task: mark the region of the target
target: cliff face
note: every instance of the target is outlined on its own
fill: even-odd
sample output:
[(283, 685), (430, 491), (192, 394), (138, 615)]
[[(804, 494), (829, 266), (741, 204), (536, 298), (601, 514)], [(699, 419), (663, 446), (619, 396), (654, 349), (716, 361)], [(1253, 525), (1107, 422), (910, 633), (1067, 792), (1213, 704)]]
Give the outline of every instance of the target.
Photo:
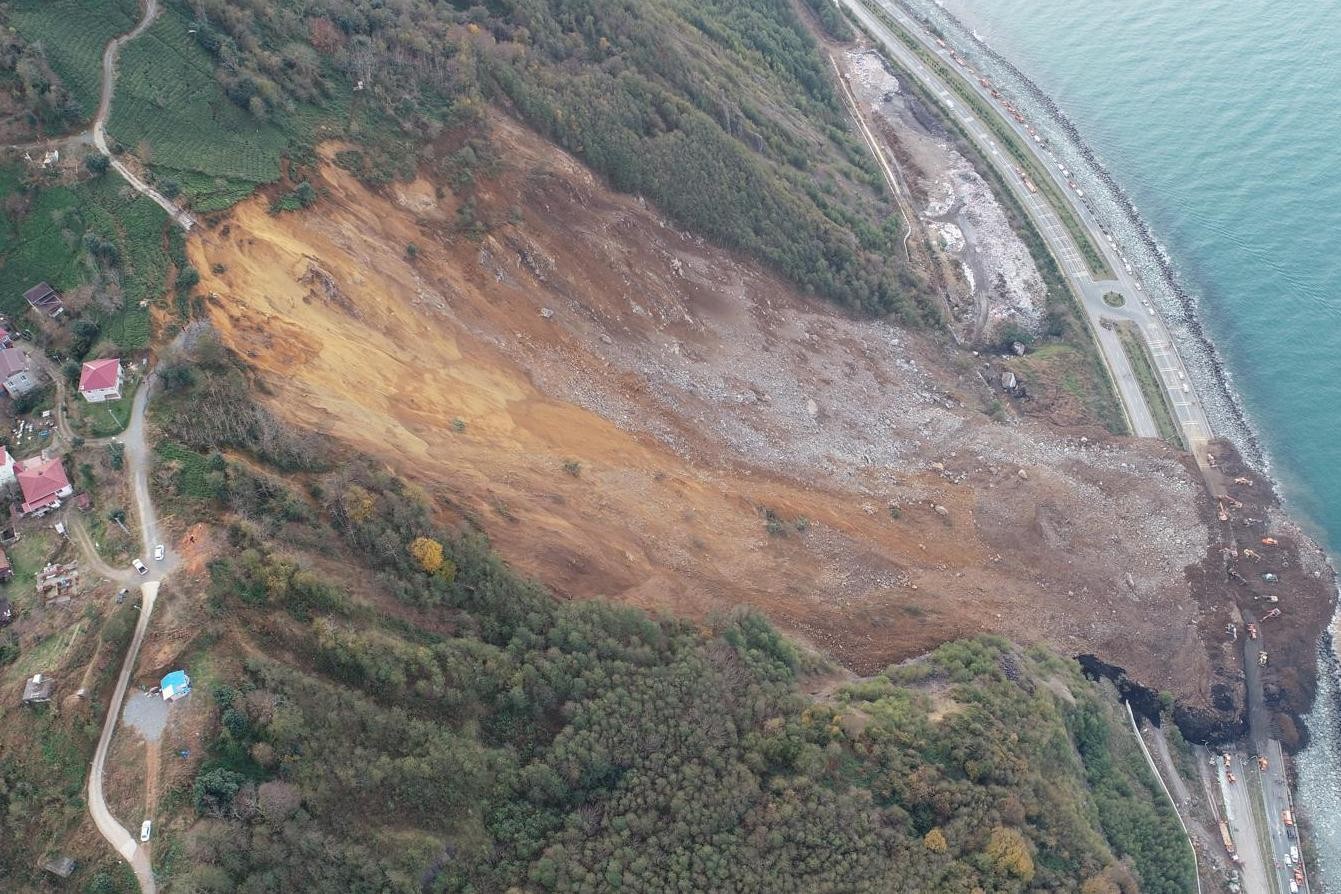
[[(675, 229), (643, 202), (608, 191), (574, 160), (504, 118), (492, 125), (502, 167), (465, 197), (426, 177), (373, 192), (332, 161), (339, 147), (329, 146), (311, 176), (324, 198), (310, 211), (272, 215), (259, 197), (193, 234), (190, 249), (216, 327), (268, 384), (274, 411), (381, 457), (485, 530), (508, 561), (568, 598), (605, 597), (694, 618), (746, 603), (857, 672), (870, 672), (951, 639), (986, 631), (1047, 644), (1066, 655), (1094, 654), (1150, 689), (1175, 695), (1190, 729), (1223, 734), (1236, 722), (1241, 661), (1225, 649), (1223, 569), (1214, 507), (1186, 457), (1160, 444), (1113, 438), (1093, 428), (1051, 429), (1004, 408), (1004, 423), (988, 419), (998, 399), (979, 358), (926, 336), (839, 313), (746, 261)], [(1288, 651), (1270, 673), (1285, 694)], [(1292, 671), (1302, 699), (1312, 657)]]

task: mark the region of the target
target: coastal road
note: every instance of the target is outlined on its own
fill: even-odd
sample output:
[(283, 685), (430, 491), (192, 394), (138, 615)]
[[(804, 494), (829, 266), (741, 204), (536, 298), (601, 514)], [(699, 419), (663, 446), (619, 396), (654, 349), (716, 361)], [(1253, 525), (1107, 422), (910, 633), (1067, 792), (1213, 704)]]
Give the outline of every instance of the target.
[[(151, 373), (138, 391), (132, 405), (131, 419), (124, 435), (126, 468), (130, 479), (142, 544), (142, 555), (151, 570), (148, 578), (142, 578), (140, 614), (133, 639), (125, 655), (121, 671), (109, 702), (103, 728), (94, 755), (89, 777), (88, 800), (90, 813), (101, 834), (130, 865), (135, 874), (142, 894), (156, 894), (148, 844), (141, 844), (110, 812), (105, 801), (103, 785), (106, 758), (121, 715), (122, 706), (150, 620), (161, 582), (175, 568), (176, 556), (169, 554), (162, 563), (152, 561), (152, 549), (161, 542), (157, 516), (149, 492), (148, 473), (151, 456), (145, 435), (145, 415), (156, 377)], [(92, 545), (81, 541), (86, 552)]]
[[(1298, 847), (1297, 832), (1284, 823), (1285, 811), (1293, 809), (1281, 746), (1278, 740), (1271, 738), (1271, 721), (1265, 701), (1258, 655), (1267, 649), (1265, 636), (1271, 631), (1270, 623), (1259, 622), (1259, 639), (1243, 638), (1243, 653), (1248, 711), (1249, 733), (1254, 759), (1248, 770), (1262, 806), (1260, 815), (1261, 835), (1265, 842), (1263, 849), (1271, 862), (1275, 894), (1288, 894), (1294, 874), (1288, 859), (1291, 847)], [(1267, 758), (1267, 770), (1259, 770), (1255, 758), (1258, 754)], [(1308, 892), (1307, 877), (1297, 886), (1301, 892)]]
[[(1216, 771), (1222, 802), (1225, 808), (1224, 817), (1228, 823), (1238, 856), (1244, 894), (1289, 894), (1274, 888), (1275, 876), (1267, 843), (1261, 835), (1257, 816), (1261, 808), (1254, 805), (1256, 787), (1246, 771), (1246, 754), (1231, 752), (1232, 767), (1227, 768), (1220, 756), (1215, 757)], [(1231, 771), (1235, 778), (1233, 782), (1228, 779)]]
[[(938, 47), (918, 23), (891, 0), (836, 0), (852, 12), (894, 61), (915, 77), (946, 106), (985, 158), (991, 161), (1033, 221), (1082, 304), (1127, 415), (1132, 432), (1141, 437), (1159, 437), (1159, 431), (1135, 373), (1118, 336), (1104, 321), (1133, 323), (1150, 346), (1157, 370), (1186, 446), (1202, 464), (1212, 430), (1166, 328), (1128, 264), (1083, 201), (1069, 202), (1114, 275), (1096, 279), (1056, 211), (1042, 196), (1030, 191), (986, 126), (935, 71), (895, 33), (881, 13), (921, 44), (922, 50), (939, 56), (950, 70), (956, 69), (948, 50)], [(1030, 136), (1026, 128), (1006, 114), (997, 114), (999, 124), (1011, 128), (1020, 144), (1029, 148), (1065, 197), (1074, 195), (1050, 154)], [(959, 77), (958, 87), (973, 90), (985, 105), (998, 110), (997, 100), (973, 77)], [(1105, 293), (1121, 293), (1126, 303), (1115, 309), (1104, 302)]]

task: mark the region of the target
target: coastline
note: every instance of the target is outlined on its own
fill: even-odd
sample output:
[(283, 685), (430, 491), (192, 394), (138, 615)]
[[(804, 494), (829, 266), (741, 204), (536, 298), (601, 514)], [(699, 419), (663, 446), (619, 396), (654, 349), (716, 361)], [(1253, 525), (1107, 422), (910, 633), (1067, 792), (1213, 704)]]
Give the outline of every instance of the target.
[[(1170, 302), (1177, 308), (1177, 316), (1170, 320), (1165, 307), (1159, 307), (1167, 322), (1179, 324), (1195, 346), (1189, 368), (1209, 379), (1215, 401), (1210, 405), (1229, 416), (1229, 429), (1216, 434), (1231, 441), (1242, 457), (1268, 474), (1271, 467), (1270, 458), (1255, 429), (1239, 394), (1232, 386), (1232, 374), (1206, 329), (1192, 292), (1183, 286), (1170, 254), (1155, 237), (1149, 223), (1136, 206), (1130, 195), (1107, 169), (1081, 135), (1077, 127), (1049, 95), (1013, 63), (995, 50), (978, 34), (938, 2), (932, 2), (938, 22), (924, 9), (909, 0), (893, 0), (910, 16), (943, 29), (946, 23), (958, 34), (957, 46), (971, 46), (1009, 74), (1015, 85), (1047, 113), (1047, 117), (1066, 137), (1071, 148), (1084, 159), (1092, 177), (1103, 185), (1107, 193), (1105, 197), (1120, 214), (1147, 253), (1147, 262), (1153, 266)], [(1217, 426), (1224, 425), (1225, 419), (1215, 419)], [(1185, 352), (1188, 345), (1179, 344)]]
[(1332, 865), (1341, 851), (1341, 796), (1333, 777), (1341, 762), (1341, 613), (1334, 561), (1326, 545), (1330, 539), (1320, 523), (1292, 503), (1238, 391), (1233, 387), (1233, 375), (1203, 322), (1193, 290), (1184, 286), (1172, 257), (1158, 240), (1128, 192), (1116, 181), (1056, 102), (1025, 74), (937, 0), (925, 4), (910, 0), (894, 0), (909, 16), (945, 33), (980, 70), (989, 71), (977, 55), (991, 61), (993, 79), (1027, 95), (1035, 108), (1030, 110), (1043, 133), (1054, 127), (1065, 139), (1051, 135), (1044, 145), (1053, 144), (1083, 159), (1084, 167), (1067, 158), (1073, 170), (1089, 174), (1088, 193), (1101, 196), (1102, 205), (1090, 209), (1106, 232), (1129, 229), (1123, 240), (1135, 239), (1141, 250), (1130, 252), (1154, 300), (1176, 335), (1179, 349), (1188, 355), (1190, 372), (1216, 412), (1212, 418), (1217, 435), (1233, 445), (1247, 465), (1255, 468), (1303, 550), (1315, 550), (1332, 576), (1333, 611), (1313, 642), (1314, 667), (1296, 669), (1313, 677), (1309, 702), (1290, 714), (1303, 730), (1303, 740), (1291, 756), (1290, 786), (1299, 800), (1320, 865), (1315, 881), (1318, 890), (1328, 891), (1327, 870), (1335, 875), (1341, 864)]

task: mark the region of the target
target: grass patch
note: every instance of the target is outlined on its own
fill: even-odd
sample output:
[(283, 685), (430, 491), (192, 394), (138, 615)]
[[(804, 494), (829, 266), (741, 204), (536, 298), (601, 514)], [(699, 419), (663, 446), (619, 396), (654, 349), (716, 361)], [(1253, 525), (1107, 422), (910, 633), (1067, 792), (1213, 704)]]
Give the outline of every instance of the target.
[(1092, 274), (1099, 278), (1112, 278), (1112, 272), (1069, 200), (1061, 192), (1038, 158), (992, 106), (986, 102), (964, 79), (881, 9), (867, 0), (863, 0), (869, 11), (876, 16), (936, 74), (973, 112), (989, 129), (1010, 155), (1029, 175), (1072, 237)]
[(215, 495), (215, 490), (208, 485), (206, 477), (209, 470), (207, 457), (182, 445), (171, 442), (162, 442), (156, 446), (155, 451), (160, 458), (177, 466), (177, 485), (179, 493), (190, 498), (202, 500), (212, 499)]
[(1168, 396), (1157, 375), (1154, 364), (1143, 337), (1130, 323), (1119, 323), (1116, 329), (1130, 363), (1137, 378), (1143, 395), (1162, 439), (1181, 448), (1185, 446), (1168, 400)]
[(100, 438), (120, 434), (129, 422), (134, 397), (139, 385), (139, 378), (131, 378), (129, 373), (124, 381), (121, 399), (99, 403), (91, 403), (76, 395), (71, 402), (77, 409), (71, 420), (71, 426), (78, 434), (91, 438)]
[(138, 154), (160, 180), (174, 179), (193, 200), (199, 199), (201, 208), (221, 208), (280, 176), (280, 159), (289, 139), (276, 123), (260, 121), (235, 105), (224, 94), (214, 76), (214, 62), (187, 32), (190, 26), (181, 13), (169, 5), (147, 31), (120, 51), (118, 85), (107, 127), (113, 139)]
[(55, 535), (49, 527), (45, 526), (25, 532), (18, 542), (4, 548), (14, 571), (13, 579), (4, 585), (3, 593), (16, 607), (30, 607), (36, 599), (35, 590), (35, 576), (52, 553)]
[(1103, 300), (1109, 307), (1118, 308), (1125, 306), (1126, 302), (1125, 297), (1120, 293), (1110, 291), (1103, 294)]
[[(162, 298), (172, 261), (164, 246), (163, 234), (168, 222), (166, 213), (150, 200), (132, 191), (116, 175), (106, 175), (69, 187), (39, 188), (27, 213), (17, 220), (5, 220), (0, 230), (0, 311), (20, 320), (28, 310), (21, 293), (43, 279), (66, 294), (95, 281), (95, 269), (84, 246), (84, 236), (92, 235), (115, 244), (118, 256), (116, 271), (122, 293), (120, 308), (111, 308), (95, 302), (82, 312), (100, 326), (104, 335), (124, 351), (146, 348), (150, 339), (150, 319), (146, 304)], [(18, 190), (19, 182), (0, 177), (0, 200), (7, 194), (2, 189)]]
[(49, 63), (81, 107), (83, 121), (91, 120), (97, 108), (101, 86), (101, 57), (109, 40), (132, 29), (140, 16), (137, 0), (15, 0), (10, 5), (10, 23), (31, 42), (40, 42)]

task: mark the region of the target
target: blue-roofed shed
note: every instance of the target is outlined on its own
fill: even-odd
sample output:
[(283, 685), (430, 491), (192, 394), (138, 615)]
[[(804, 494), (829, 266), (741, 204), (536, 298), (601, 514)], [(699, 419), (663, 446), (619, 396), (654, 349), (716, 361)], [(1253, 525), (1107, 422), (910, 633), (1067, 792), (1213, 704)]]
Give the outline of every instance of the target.
[(170, 673), (163, 677), (161, 683), (161, 693), (164, 701), (174, 701), (185, 696), (190, 693), (190, 679), (182, 669)]

